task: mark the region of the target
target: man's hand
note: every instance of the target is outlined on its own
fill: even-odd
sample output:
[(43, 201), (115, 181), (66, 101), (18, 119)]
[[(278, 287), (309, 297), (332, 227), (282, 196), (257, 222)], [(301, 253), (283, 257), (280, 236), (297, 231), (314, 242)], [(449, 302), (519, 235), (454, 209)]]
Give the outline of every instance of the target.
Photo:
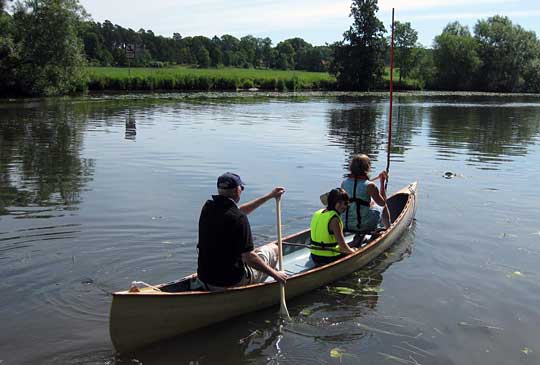
[(277, 198), (281, 196), (285, 193), (285, 188), (281, 187), (276, 187), (267, 195), (271, 198)]
[(286, 271), (275, 271), (275, 274), (271, 276), (276, 280), (276, 281), (282, 284), (285, 284), (287, 279), (287, 274), (284, 272)]

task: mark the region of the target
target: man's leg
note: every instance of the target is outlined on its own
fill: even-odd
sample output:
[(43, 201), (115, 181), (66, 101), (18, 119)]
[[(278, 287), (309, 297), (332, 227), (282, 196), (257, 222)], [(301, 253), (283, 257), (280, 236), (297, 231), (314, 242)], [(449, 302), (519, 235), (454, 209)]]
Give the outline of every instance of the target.
[[(275, 269), (278, 261), (279, 249), (276, 243), (269, 245), (265, 245), (255, 249), (255, 253), (269, 266)], [(251, 278), (248, 284), (260, 283), (265, 281), (269, 276), (265, 273), (250, 267), (247, 268), (250, 270)]]

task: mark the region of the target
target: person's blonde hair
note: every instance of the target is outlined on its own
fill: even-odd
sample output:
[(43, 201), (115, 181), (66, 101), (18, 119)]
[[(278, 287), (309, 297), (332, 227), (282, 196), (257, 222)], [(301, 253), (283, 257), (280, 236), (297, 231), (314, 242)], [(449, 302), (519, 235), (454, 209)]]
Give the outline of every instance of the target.
[(371, 160), (367, 155), (363, 154), (357, 154), (352, 157), (349, 166), (349, 170), (353, 176), (363, 176), (363, 175), (367, 176), (371, 166)]

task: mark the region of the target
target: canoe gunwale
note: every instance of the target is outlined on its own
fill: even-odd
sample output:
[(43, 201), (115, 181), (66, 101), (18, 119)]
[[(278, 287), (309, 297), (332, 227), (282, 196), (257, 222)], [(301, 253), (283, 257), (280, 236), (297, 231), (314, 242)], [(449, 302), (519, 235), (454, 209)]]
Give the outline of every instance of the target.
[[(345, 262), (351, 260), (360, 255), (364, 255), (371, 250), (376, 248), (396, 227), (398, 227), (413, 204), (412, 210), (416, 208), (416, 188), (417, 182), (413, 182), (391, 195), (388, 199), (399, 194), (407, 194), (408, 198), (400, 213), (388, 228), (378, 237), (353, 253), (325, 265), (318, 266), (308, 270), (297, 273), (288, 277), (287, 281), (295, 281), (305, 276), (310, 275), (332, 268)], [(275, 280), (270, 282), (258, 283), (240, 287), (230, 288), (220, 291), (196, 291), (174, 292), (159, 292), (155, 291), (131, 293), (127, 290), (123, 291), (114, 292), (112, 297), (119, 296), (147, 297), (152, 296), (166, 296), (223, 295), (235, 291), (241, 291), (253, 289), (257, 287), (266, 286), (270, 287), (279, 285)], [(194, 273), (174, 281), (157, 285), (158, 288), (178, 282), (195, 278), (198, 274)], [(307, 233), (311, 230), (309, 228), (284, 237), (283, 241), (290, 240)], [(267, 245), (276, 244), (277, 240), (264, 244)]]

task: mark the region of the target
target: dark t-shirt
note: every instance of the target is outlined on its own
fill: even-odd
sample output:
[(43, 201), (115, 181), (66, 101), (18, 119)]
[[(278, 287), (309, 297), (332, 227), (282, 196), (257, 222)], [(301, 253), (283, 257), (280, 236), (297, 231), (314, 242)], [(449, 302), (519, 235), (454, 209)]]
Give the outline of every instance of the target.
[(199, 221), (198, 264), (198, 276), (205, 283), (217, 286), (230, 286), (239, 282), (245, 273), (244, 264), (241, 257), (242, 253), (251, 251), (254, 249), (250, 225), (246, 215), (241, 211), (231, 199), (218, 195), (214, 195), (211, 200), (207, 201), (202, 209)]

